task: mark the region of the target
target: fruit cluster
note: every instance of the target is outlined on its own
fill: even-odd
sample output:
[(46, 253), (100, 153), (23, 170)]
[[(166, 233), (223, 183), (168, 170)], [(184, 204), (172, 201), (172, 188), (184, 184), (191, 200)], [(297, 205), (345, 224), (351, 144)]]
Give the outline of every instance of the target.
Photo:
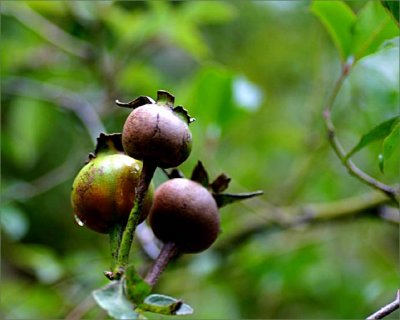
[[(71, 198), (75, 217), (80, 224), (100, 233), (109, 233), (112, 237), (118, 231), (114, 256), (116, 268), (107, 275), (110, 279), (119, 279), (126, 266), (134, 231), (137, 225), (147, 219), (155, 235), (169, 248), (173, 247), (177, 253), (196, 253), (206, 250), (215, 242), (220, 231), (220, 219), (218, 209), (226, 204), (260, 194), (260, 192), (241, 194), (230, 194), (222, 193), (228, 186), (230, 179), (222, 174), (212, 183), (208, 183), (208, 175), (200, 161), (194, 170), (191, 179), (184, 178), (181, 172), (175, 168), (187, 159), (191, 151), (192, 139), (189, 124), (194, 121), (182, 106), (174, 107), (174, 97), (166, 91), (158, 91), (157, 101), (143, 96), (127, 103), (116, 101), (117, 105), (133, 109), (126, 120), (121, 133), (107, 135), (102, 133), (97, 140), (97, 146), (95, 152), (89, 155), (88, 161), (75, 178), (73, 185)], [(152, 177), (157, 167), (162, 168), (170, 179), (161, 185), (153, 193)], [(147, 282), (153, 284), (155, 279), (152, 275)]]

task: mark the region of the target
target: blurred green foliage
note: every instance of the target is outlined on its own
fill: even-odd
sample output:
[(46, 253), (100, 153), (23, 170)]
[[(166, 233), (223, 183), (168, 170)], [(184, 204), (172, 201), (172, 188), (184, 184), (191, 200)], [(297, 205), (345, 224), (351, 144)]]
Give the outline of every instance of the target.
[[(399, 40), (385, 41), (399, 33), (396, 24), (376, 1), (316, 2), (300, 1), (147, 1), (3, 1), (1, 7), (2, 49), (0, 53), (2, 73), (1, 91), (2, 237), (2, 278), (1, 317), (6, 319), (61, 318), (106, 318), (105, 312), (94, 306), (90, 292), (108, 282), (101, 272), (109, 267), (108, 238), (74, 225), (69, 196), (74, 176), (93, 149), (96, 136), (102, 131), (119, 132), (129, 111), (115, 106), (115, 99), (126, 101), (140, 95), (154, 96), (159, 88), (175, 93), (177, 103), (185, 106), (197, 120), (192, 126), (194, 144), (191, 156), (181, 168), (187, 175), (198, 160), (202, 160), (212, 177), (224, 171), (232, 177), (231, 191), (265, 190), (263, 198), (225, 208), (221, 211), (223, 231), (221, 239), (242, 227), (247, 220), (264, 221), (270, 203), (283, 206), (335, 200), (367, 192), (369, 188), (348, 175), (328, 145), (321, 114), (328, 93), (340, 72), (341, 59), (334, 46), (338, 47), (343, 60), (353, 53), (358, 60), (336, 102), (333, 115), (339, 136), (348, 152), (363, 135), (399, 112)], [(196, 256), (184, 256), (169, 267), (157, 287), (158, 292), (182, 298), (196, 310), (192, 318), (362, 318), (393, 299), (400, 280), (398, 270), (398, 227), (370, 216), (333, 223), (258, 234), (224, 254), (211, 250)], [(364, 171), (389, 184), (399, 181), (400, 147), (394, 143), (383, 174), (379, 169), (378, 157), (382, 150), (382, 140), (365, 145), (353, 158)], [(355, 37), (348, 36), (345, 22), (335, 29), (341, 11), (347, 12), (343, 19), (360, 19)], [(363, 40), (373, 33), (378, 19), (386, 20), (382, 37), (362, 46)], [(140, 271), (150, 263), (136, 243), (134, 258)], [(159, 184), (165, 177), (158, 171), (154, 181)], [(318, 18), (329, 26), (327, 33)]]

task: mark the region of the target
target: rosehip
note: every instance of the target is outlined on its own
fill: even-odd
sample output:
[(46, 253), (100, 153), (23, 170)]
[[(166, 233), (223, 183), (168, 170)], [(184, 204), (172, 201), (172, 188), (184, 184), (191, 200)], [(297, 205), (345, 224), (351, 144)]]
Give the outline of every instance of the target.
[(220, 227), (220, 221), (218, 209), (216, 202), (210, 192), (200, 184), (191, 180), (180, 178), (176, 178), (167, 181), (158, 187), (155, 192), (153, 205), (149, 215), (149, 223), (155, 235), (164, 242), (173, 242), (181, 253), (194, 253), (203, 251), (210, 247), (216, 239), (219, 233)]

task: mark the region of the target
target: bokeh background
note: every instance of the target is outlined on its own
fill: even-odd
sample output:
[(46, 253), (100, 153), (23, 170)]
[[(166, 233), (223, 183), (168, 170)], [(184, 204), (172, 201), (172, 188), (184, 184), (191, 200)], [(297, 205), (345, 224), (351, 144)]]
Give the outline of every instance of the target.
[[(155, 97), (159, 88), (175, 94), (177, 104), (184, 105), (196, 119), (191, 128), (194, 136), (193, 153), (181, 169), (188, 176), (198, 160), (202, 160), (212, 178), (223, 171), (232, 177), (230, 192), (265, 191), (262, 197), (221, 209), (223, 233), (213, 248), (199, 255), (186, 255), (171, 265), (158, 283), (156, 291), (183, 299), (195, 309), (195, 314), (184, 318), (209, 319), (270, 318), (363, 318), (393, 299), (399, 283), (399, 230), (397, 225), (371, 215), (283, 230), (267, 228), (232, 246), (222, 246), (222, 242), (250, 222), (263, 224), (268, 218), (272, 207), (294, 207), (312, 203), (326, 203), (367, 193), (371, 190), (349, 175), (334, 154), (327, 141), (321, 113), (328, 94), (340, 72), (339, 56), (327, 32), (310, 10), (310, 1), (199, 1), (187, 2), (147, 1), (3, 1), (1, 5), (1, 120), (2, 272), (1, 317), (8, 319), (84, 318), (103, 319), (108, 317), (92, 300), (90, 292), (108, 282), (102, 273), (110, 264), (108, 237), (77, 226), (74, 222), (70, 202), (70, 192), (73, 179), (94, 147), (95, 139), (100, 132), (120, 132), (129, 110), (116, 107), (115, 98), (126, 102), (140, 95)], [(342, 89), (335, 105), (333, 116), (341, 139), (347, 151), (356, 144), (363, 133), (399, 112), (399, 47), (397, 41), (360, 60)], [(353, 157), (362, 170), (387, 183), (398, 182), (399, 147), (387, 163), (384, 175), (379, 169), (377, 160), (382, 145), (377, 141)], [(144, 270), (151, 261), (137, 242), (132, 256), (139, 269)], [(347, 4), (357, 12), (366, 1), (352, 1)], [(156, 173), (155, 185), (166, 179), (161, 171)]]

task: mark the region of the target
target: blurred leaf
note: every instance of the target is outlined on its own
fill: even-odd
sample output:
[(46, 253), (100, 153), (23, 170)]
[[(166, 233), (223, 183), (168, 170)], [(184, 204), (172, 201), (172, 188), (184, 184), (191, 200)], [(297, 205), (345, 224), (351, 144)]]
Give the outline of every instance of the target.
[(195, 167), (192, 172), (191, 179), (193, 181), (195, 181), (199, 183), (206, 188), (210, 187), (209, 186), (209, 179), (208, 174), (201, 161), (198, 161), (196, 166)]
[(328, 31), (340, 53), (343, 61), (347, 59), (351, 53), (352, 43), (352, 39), (351, 30), (356, 20), (356, 16), (349, 6), (342, 1), (318, 1), (314, 0), (311, 5), (311, 10), (318, 18)]
[(6, 233), (8, 237), (15, 241), (21, 239), (27, 232), (29, 227), (29, 223), (23, 212), (14, 205), (8, 205), (1, 208), (1, 224), (2, 230)]
[(237, 106), (249, 111), (257, 111), (261, 106), (264, 98), (263, 93), (260, 88), (251, 82), (247, 80), (244, 76), (238, 76), (234, 78), (233, 87), (233, 93), (235, 101)]
[(137, 273), (134, 266), (130, 264), (127, 268), (125, 272), (125, 287), (127, 298), (134, 303), (138, 304), (142, 303), (145, 298), (150, 294), (151, 290), (151, 286), (144, 281)]
[(143, 43), (151, 39), (156, 33), (159, 23), (158, 19), (153, 18), (150, 12), (134, 12), (126, 10), (118, 6), (114, 5), (102, 13), (101, 17), (104, 22), (111, 30), (115, 35), (118, 40), (118, 45), (124, 45), (128, 44), (134, 47), (138, 47)]
[(188, 90), (185, 105), (190, 106), (190, 111), (205, 128), (209, 125), (217, 125), (223, 127), (227, 126), (234, 117), (238, 110), (233, 103), (232, 85), (233, 81), (233, 73), (227, 69), (220, 67), (210, 66), (200, 70), (190, 82), (190, 86)]
[(400, 145), (400, 121), (397, 121), (396, 125), (393, 126), (391, 131), (389, 135), (384, 139), (383, 144), (383, 154), (381, 168), (382, 173), (384, 169), (384, 164), (392, 155), (396, 147)]
[(384, 41), (390, 39), (399, 35), (399, 29), (389, 15), (387, 15), (383, 7), (376, 1), (368, 1), (358, 14), (356, 23), (355, 23), (353, 31), (354, 34), (353, 39), (352, 52), (357, 60), (374, 52), (381, 46)]
[(66, 3), (57, 1), (27, 1), (24, 3), (42, 14), (48, 14), (58, 16), (63, 16), (67, 14), (66, 7)]
[(383, 154), (379, 154), (378, 157), (378, 165), (381, 172), (384, 173), (384, 159)]
[(1, 285), (2, 289), (1, 306), (1, 319), (42, 319), (49, 318), (60, 319), (65, 317), (61, 313), (65, 304), (65, 295), (61, 294), (60, 293), (55, 286), (50, 286), (37, 283), (33, 283), (20, 278), (9, 278), (3, 276)]
[(160, 314), (171, 315), (187, 315), (193, 313), (193, 308), (188, 305), (183, 303), (182, 301), (168, 296), (157, 294), (152, 294), (145, 299), (142, 305), (140, 305), (140, 309)]
[(204, 1), (196, 1), (194, 2), (184, 2), (180, 10), (180, 14), (182, 18), (193, 23), (201, 25), (201, 24), (220, 23), (228, 22), (234, 18), (236, 14), (236, 10), (230, 3), (221, 1), (216, 2)]
[(100, 307), (107, 311), (110, 316), (116, 319), (138, 319), (139, 314), (134, 311), (134, 305), (125, 297), (124, 292), (123, 285), (122, 281), (113, 281), (112, 283), (100, 289), (94, 290), (92, 294), (95, 300)]
[(229, 193), (213, 194), (213, 196), (216, 201), (218, 208), (220, 208), (232, 203), (243, 200), (258, 196), (263, 194), (263, 191), (254, 191), (256, 192), (243, 193), (231, 194)]
[(21, 268), (34, 273), (39, 280), (44, 283), (52, 283), (60, 279), (64, 272), (63, 266), (61, 264), (53, 251), (49, 248), (44, 246), (38, 245), (19, 245), (14, 247), (12, 254), (12, 259), (14, 264)]
[(391, 0), (381, 0), (382, 5), (385, 7), (397, 22), (398, 24), (400, 23), (399, 19), (400, 9), (400, 3), (399, 1)]
[(397, 125), (400, 121), (400, 118), (397, 116), (392, 118), (381, 123), (365, 134), (362, 137), (356, 146), (347, 154), (345, 159), (347, 159), (363, 148), (368, 145), (372, 142), (385, 138), (391, 131), (393, 127)]
[(54, 114), (52, 109), (42, 102), (21, 97), (19, 97), (13, 100), (9, 108), (8, 114), (7, 131), (13, 134), (8, 136), (7, 144), (10, 149), (10, 156), (13, 157), (16, 164), (24, 168), (30, 168), (35, 165), (46, 141), (46, 136), (50, 134), (52, 121)]

